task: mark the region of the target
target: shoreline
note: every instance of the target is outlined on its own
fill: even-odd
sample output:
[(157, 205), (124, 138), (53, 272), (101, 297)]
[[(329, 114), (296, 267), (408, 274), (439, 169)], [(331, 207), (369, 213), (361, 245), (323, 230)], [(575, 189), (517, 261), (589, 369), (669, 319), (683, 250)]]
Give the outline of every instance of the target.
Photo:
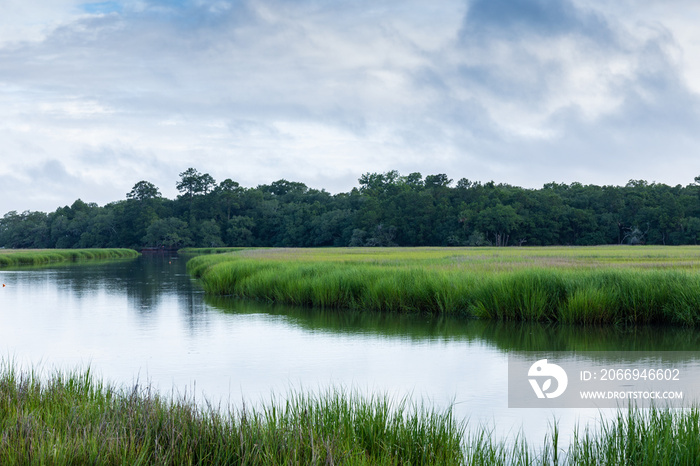
[(76, 262), (86, 260), (96, 260), (117, 259), (138, 257), (140, 253), (134, 250), (125, 248), (103, 248), (91, 249), (6, 249), (0, 250), (0, 268), (7, 267), (41, 265), (64, 262)]

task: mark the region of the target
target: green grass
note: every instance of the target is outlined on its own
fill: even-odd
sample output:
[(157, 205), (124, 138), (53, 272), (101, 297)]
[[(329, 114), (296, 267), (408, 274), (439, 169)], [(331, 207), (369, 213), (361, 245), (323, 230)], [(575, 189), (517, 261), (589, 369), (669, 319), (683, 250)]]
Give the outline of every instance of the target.
[(355, 309), (373, 311), (449, 314), (507, 321), (529, 321), (586, 324), (672, 324), (694, 326), (700, 325), (700, 247), (581, 247), (577, 248), (481, 248), (289, 249), (246, 250), (233, 253), (195, 257), (188, 262), (188, 271), (199, 279), (207, 293), (257, 299), (271, 302), (324, 308)]
[(561, 435), (555, 422), (539, 447), (532, 446), (522, 434), (512, 440), (495, 438), (490, 428), (467, 429), (466, 421), (455, 420), (451, 409), (440, 412), (416, 405), (405, 399), (396, 401), (386, 396), (364, 396), (354, 392), (330, 389), (318, 395), (301, 392), (290, 393), (285, 399), (274, 398), (258, 407), (244, 406), (224, 412), (209, 405), (203, 407), (185, 398), (164, 398), (148, 386), (120, 389), (96, 380), (89, 370), (69, 373), (55, 372), (47, 377), (3, 363), (0, 370), (0, 464), (168, 464), (320, 465), (325, 464), (371, 465), (395, 464), (484, 465), (622, 465), (697, 464), (700, 459), (700, 411), (695, 407), (681, 410), (655, 409), (621, 411), (616, 418), (601, 421), (595, 426), (565, 434), (570, 443), (566, 449), (559, 444)]
[(235, 247), (202, 247), (200, 248), (190, 247), (178, 249), (178, 253), (185, 254), (219, 254), (239, 251), (253, 248)]
[(0, 249), (0, 267), (16, 266), (39, 265), (57, 262), (73, 262), (85, 260), (105, 259), (128, 258), (137, 257), (139, 252), (129, 249), (114, 248), (110, 249), (46, 249), (36, 250), (18, 249), (14, 250), (10, 249)]
[(36, 374), (19, 372), (5, 366), (0, 380), (0, 464), (297, 464), (460, 464), (462, 460), (461, 443), (465, 426), (455, 421), (450, 410), (441, 413), (417, 407), (406, 400), (395, 401), (385, 396), (365, 396), (342, 390), (329, 390), (319, 395), (299, 392), (290, 394), (286, 399), (274, 399), (260, 408), (245, 407), (226, 413), (212, 407), (201, 408), (188, 399), (165, 399), (146, 386), (123, 391), (96, 381), (89, 372), (68, 374), (56, 373), (43, 382)]
[(573, 441), (569, 449), (568, 460), (569, 464), (594, 465), (692, 465), (700, 463), (700, 410), (696, 407), (685, 410), (657, 409), (640, 410), (636, 409), (618, 413), (616, 419), (602, 422), (600, 430), (595, 431), (587, 430), (582, 433), (575, 432)]

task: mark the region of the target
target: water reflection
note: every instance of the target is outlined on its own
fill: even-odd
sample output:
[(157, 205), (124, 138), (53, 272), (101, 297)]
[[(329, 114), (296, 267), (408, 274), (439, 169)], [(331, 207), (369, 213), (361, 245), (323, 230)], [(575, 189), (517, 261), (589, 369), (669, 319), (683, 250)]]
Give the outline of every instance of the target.
[(340, 334), (356, 334), (403, 338), (413, 340), (438, 340), (476, 342), (490, 345), (505, 352), (513, 351), (696, 351), (700, 346), (700, 332), (693, 329), (669, 326), (663, 327), (644, 326), (640, 327), (591, 326), (587, 327), (555, 324), (539, 324), (515, 322), (494, 322), (445, 316), (381, 314), (369, 312), (341, 310), (315, 310), (306, 308), (275, 305), (236, 299), (231, 297), (206, 296), (203, 301), (215, 309), (234, 315), (251, 315), (262, 314), (282, 317), (288, 323), (310, 331), (322, 331)]

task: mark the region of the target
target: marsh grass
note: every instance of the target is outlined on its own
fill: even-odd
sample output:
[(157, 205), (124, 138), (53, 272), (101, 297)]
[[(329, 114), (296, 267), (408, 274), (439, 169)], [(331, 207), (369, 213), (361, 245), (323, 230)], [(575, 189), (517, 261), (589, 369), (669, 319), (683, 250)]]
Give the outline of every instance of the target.
[(189, 247), (178, 249), (178, 254), (188, 254), (192, 255), (205, 254), (218, 254), (234, 252), (240, 251), (246, 249), (250, 249), (252, 248), (234, 247), (203, 247), (201, 248)]
[(140, 254), (135, 250), (119, 248), (112, 248), (110, 249), (53, 249), (31, 250), (0, 250), (0, 267), (38, 265), (57, 262), (75, 262), (85, 260), (106, 259), (129, 258), (136, 257)]
[(554, 421), (539, 448), (529, 443), (521, 433), (512, 440), (498, 438), (488, 426), (468, 431), (466, 421), (455, 420), (451, 409), (436, 411), (403, 399), (398, 401), (382, 395), (364, 396), (352, 391), (329, 389), (317, 395), (301, 391), (293, 392), (283, 399), (274, 397), (259, 407), (244, 406), (225, 412), (210, 405), (203, 407), (184, 397), (165, 398), (147, 386), (136, 385), (129, 389), (119, 389), (95, 379), (90, 371), (56, 372), (47, 377), (32, 371), (22, 371), (3, 362), (0, 373), (0, 464), (161, 464), (165, 465), (194, 464), (309, 465), (332, 464), (367, 465), (399, 464), (476, 465), (617, 465), (697, 464), (700, 459), (700, 413), (696, 407), (685, 409), (654, 408), (642, 410), (631, 408), (610, 419), (601, 419), (597, 425), (565, 434), (570, 440), (567, 448), (561, 445), (558, 426)]
[(244, 250), (237, 253), (195, 257), (187, 263), (189, 272), (199, 279), (207, 293), (257, 299), (272, 302), (321, 308), (357, 309), (370, 311), (442, 313), (508, 321), (512, 320), (588, 324), (610, 324), (629, 325), (666, 323), (693, 326), (700, 325), (700, 247), (663, 248), (599, 247), (595, 248), (483, 248), (293, 249)]
[(292, 393), (285, 399), (273, 399), (259, 409), (246, 407), (226, 413), (211, 406), (204, 408), (185, 398), (166, 399), (146, 386), (123, 390), (96, 381), (89, 371), (66, 374), (57, 372), (44, 381), (34, 372), (20, 372), (6, 365), (0, 378), (0, 464), (290, 464), (461, 464), (463, 460), (462, 445), (465, 425), (454, 420), (451, 410), (437, 412), (409, 403), (407, 399), (396, 401), (386, 396), (364, 396), (344, 390), (329, 390), (318, 395), (301, 392)]
[(568, 458), (569, 464), (594, 465), (685, 465), (698, 464), (700, 460), (700, 412), (696, 406), (685, 410), (655, 408), (643, 410), (631, 408), (626, 412), (620, 411), (615, 419), (601, 421), (601, 427), (595, 431), (587, 429), (582, 433), (574, 432), (573, 441), (569, 448)]

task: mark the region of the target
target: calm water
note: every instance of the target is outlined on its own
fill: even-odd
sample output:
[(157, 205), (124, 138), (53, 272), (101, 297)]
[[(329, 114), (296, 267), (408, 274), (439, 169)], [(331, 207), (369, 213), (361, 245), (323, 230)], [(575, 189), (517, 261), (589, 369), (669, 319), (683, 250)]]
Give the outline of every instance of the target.
[(700, 334), (694, 330), (672, 329), (593, 329), (532, 325), (509, 325), (472, 321), (317, 311), (206, 297), (185, 271), (185, 258), (174, 256), (146, 256), (131, 261), (0, 271), (0, 281), (6, 285), (0, 292), (0, 353), (24, 366), (71, 369), (89, 367), (104, 379), (125, 386), (149, 381), (163, 393), (186, 393), (225, 404), (255, 403), (300, 387), (316, 390), (331, 386), (341, 386), (425, 400), (440, 408), (454, 403), (457, 416), (469, 418), (471, 427), (483, 424), (494, 428), (499, 435), (511, 437), (522, 430), (531, 442), (539, 445), (552, 420), (557, 418), (563, 438), (577, 425), (599, 419), (601, 412), (589, 409), (508, 409), (508, 352), (568, 350), (587, 351), (697, 350), (700, 346)]

